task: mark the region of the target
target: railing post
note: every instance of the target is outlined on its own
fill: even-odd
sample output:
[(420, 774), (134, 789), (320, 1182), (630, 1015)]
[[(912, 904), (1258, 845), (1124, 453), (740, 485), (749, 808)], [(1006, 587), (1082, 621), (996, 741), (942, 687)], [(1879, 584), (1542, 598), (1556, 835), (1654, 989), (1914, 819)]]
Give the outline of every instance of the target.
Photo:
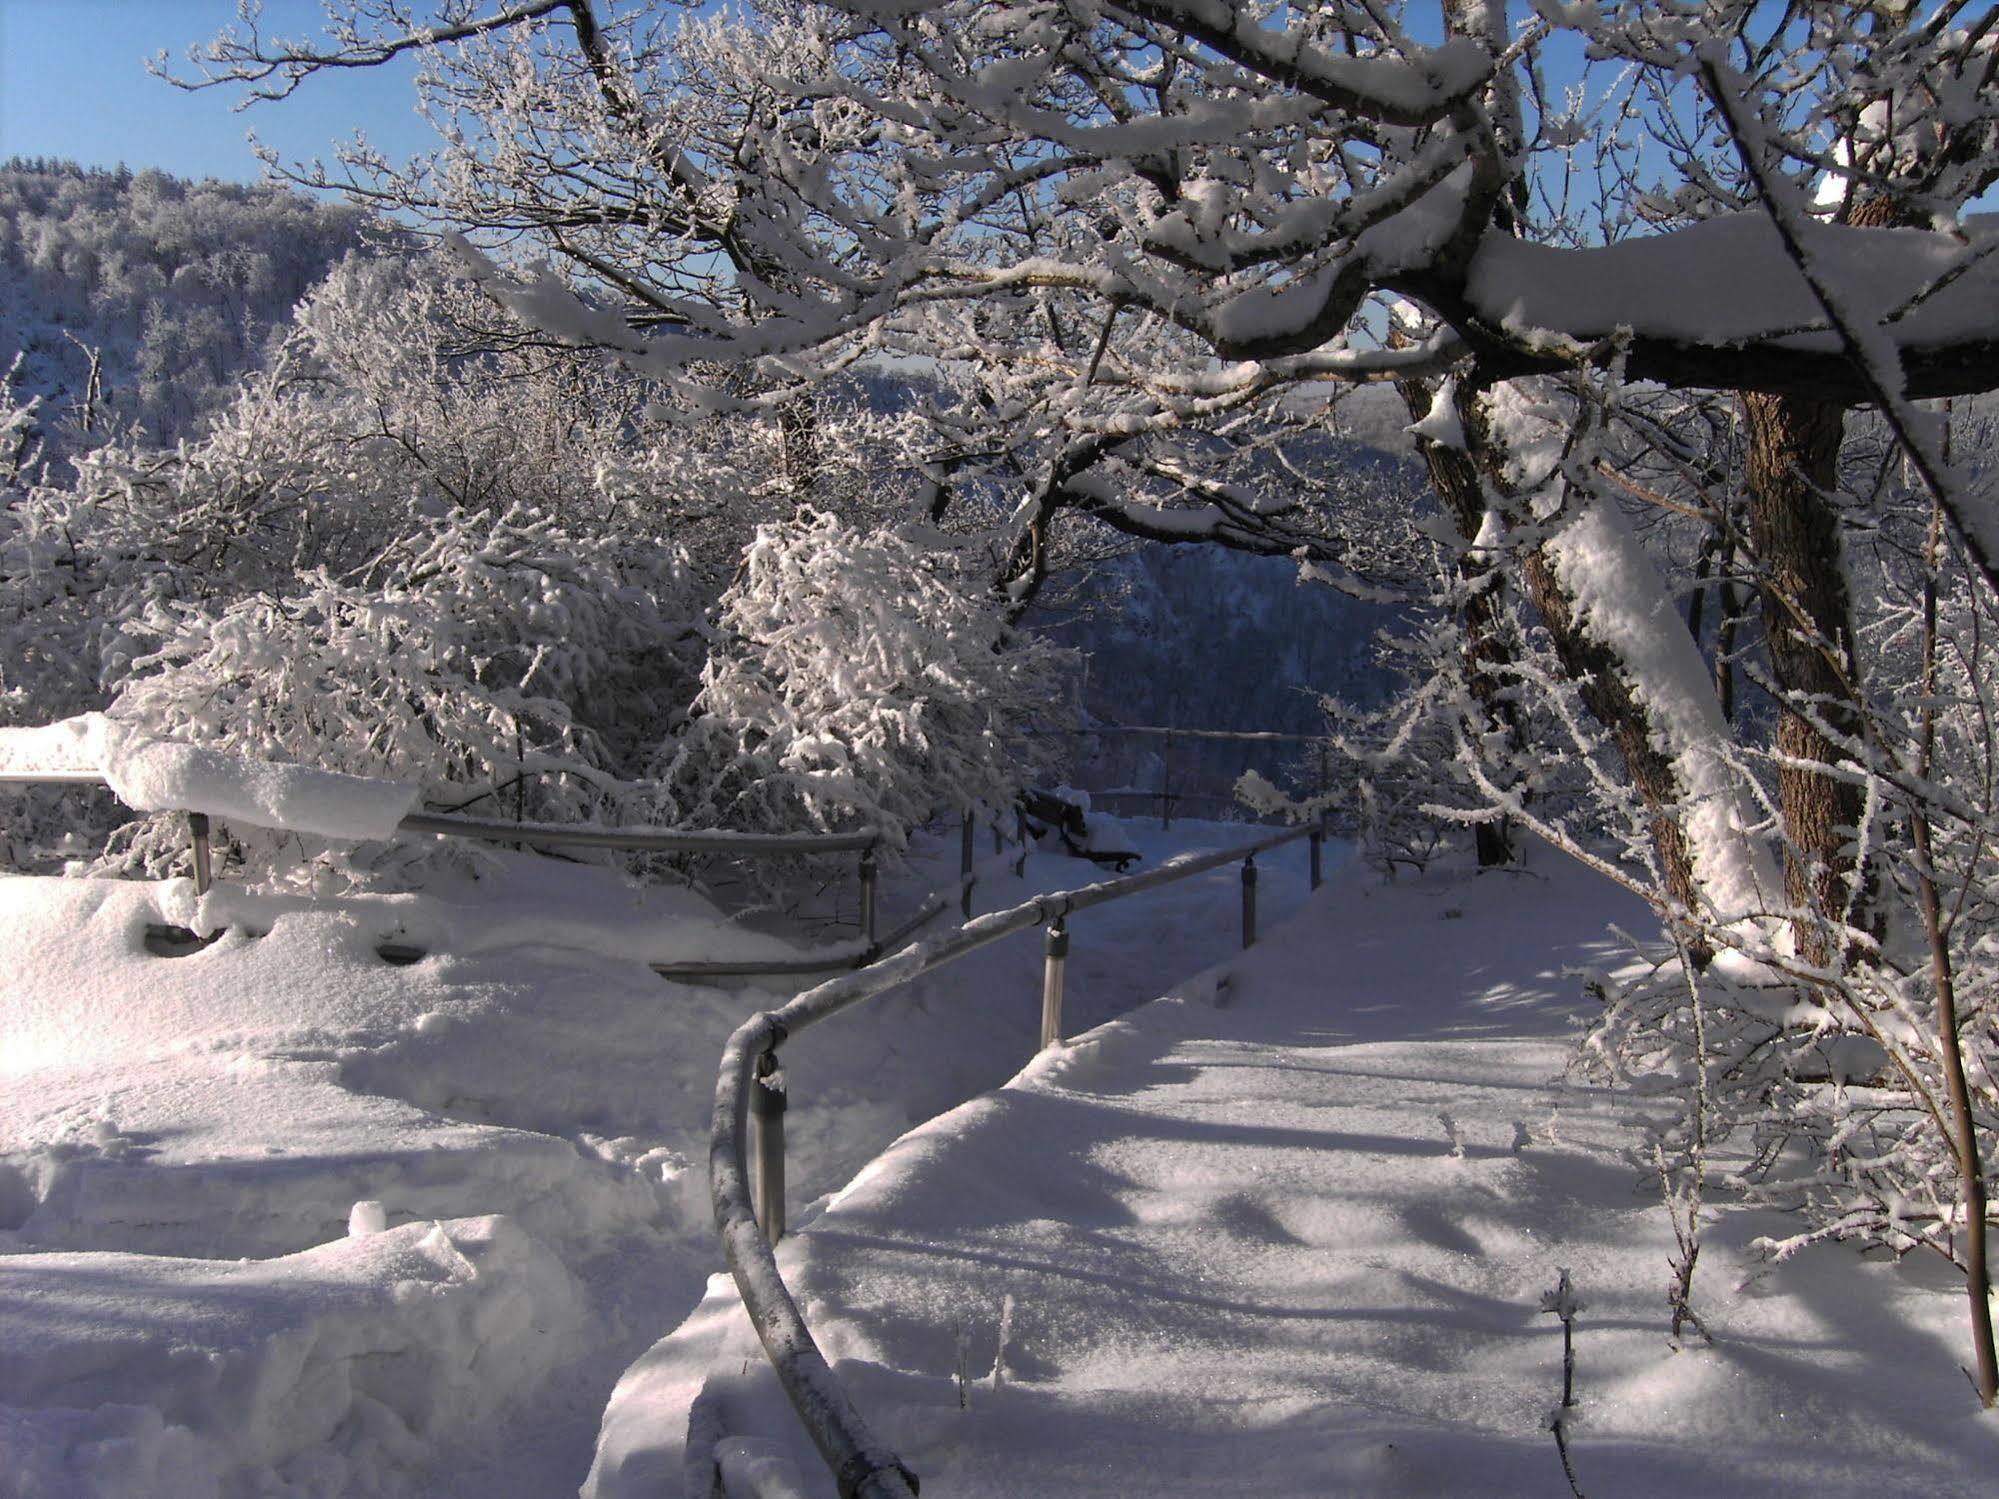
[(866, 946), (872, 950), (877, 940), (878, 867), (875, 849), (871, 846), (862, 850), (859, 862), (861, 936)]
[(1070, 944), (1065, 918), (1058, 916), (1048, 929), (1046, 936), (1040, 1036), (1040, 1049), (1046, 1049), (1061, 1039), (1065, 970)]
[(1242, 873), (1242, 945), (1246, 949), (1254, 945), (1256, 938), (1256, 893), (1258, 874), (1253, 854), (1245, 858)]
[(754, 1211), (768, 1241), (775, 1245), (785, 1231), (784, 1117), (788, 1103), (785, 1081), (774, 1048), (760, 1055), (750, 1097), (751, 1148), (754, 1154)]
[(210, 838), (210, 820), (207, 814), (190, 811), (188, 819), (191, 846), (194, 890), (197, 895), (206, 895), (212, 884), (212, 868)]
[(1324, 827), (1323, 822), (1315, 826), (1309, 837), (1310, 863), (1310, 888), (1315, 891), (1321, 887), (1323, 877), (1322, 858), (1324, 838)]
[(973, 809), (967, 808), (964, 814), (961, 833), (961, 908), (965, 919), (970, 921), (973, 911), (972, 875), (974, 864), (974, 838), (976, 827), (976, 817)]

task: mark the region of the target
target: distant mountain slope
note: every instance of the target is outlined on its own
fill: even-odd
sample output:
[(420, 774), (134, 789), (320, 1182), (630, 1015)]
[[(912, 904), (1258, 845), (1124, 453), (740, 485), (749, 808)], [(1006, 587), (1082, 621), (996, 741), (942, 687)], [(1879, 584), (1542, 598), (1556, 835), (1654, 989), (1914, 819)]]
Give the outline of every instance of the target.
[[(280, 188), (188, 181), (156, 171), (86, 170), (71, 163), (14, 160), (0, 166), (0, 376), (21, 356), (15, 395), (39, 395), (51, 456), (90, 441), (77, 427), (88, 405), (91, 428), (137, 424), (162, 445), (190, 434), (221, 392), (257, 360), (273, 327), (289, 320), (296, 302), (343, 255), (360, 244), (371, 216)], [(96, 397), (90, 389), (93, 354), (100, 360)]]

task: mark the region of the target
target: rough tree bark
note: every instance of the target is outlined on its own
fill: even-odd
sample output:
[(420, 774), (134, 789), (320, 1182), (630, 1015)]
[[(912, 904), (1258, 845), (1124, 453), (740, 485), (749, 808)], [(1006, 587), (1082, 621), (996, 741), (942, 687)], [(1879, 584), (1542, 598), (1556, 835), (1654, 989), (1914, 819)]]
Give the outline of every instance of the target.
[[(1840, 542), (1840, 519), (1829, 498), (1836, 488), (1847, 408), (1809, 395), (1744, 392), (1742, 402), (1748, 438), (1746, 483), (1748, 528), (1759, 565), (1762, 608), (1773, 676), (1782, 691), (1776, 735), (1780, 807), (1784, 821), (1787, 897), (1806, 917), (1792, 924), (1800, 953), (1814, 965), (1833, 963), (1843, 945), (1829, 939), (1840, 924), (1880, 933), (1869, 897), (1870, 876), (1857, 859), (1855, 835), (1864, 806), (1859, 787), (1815, 766), (1835, 767), (1847, 757), (1836, 740), (1858, 738), (1864, 720), (1854, 655), (1851, 606)], [(1911, 209), (1887, 193), (1856, 194), (1841, 216), (1846, 225), (1863, 228), (1906, 227), (1919, 222)]]
[(1781, 693), (1775, 737), (1779, 799), (1785, 830), (1785, 887), (1791, 904), (1807, 915), (1793, 923), (1800, 954), (1816, 966), (1834, 962), (1842, 945), (1828, 936), (1838, 922), (1867, 927), (1866, 876), (1855, 858), (1855, 834), (1863, 809), (1860, 787), (1815, 766), (1833, 767), (1848, 757), (1838, 741), (1856, 739), (1863, 729), (1853, 653), (1850, 601), (1841, 552), (1838, 516), (1830, 503), (1844, 431), (1844, 412), (1836, 406), (1805, 397), (1747, 393), (1741, 398), (1748, 434), (1746, 511), (1750, 538), (1758, 559), (1763, 619), (1772, 672)]

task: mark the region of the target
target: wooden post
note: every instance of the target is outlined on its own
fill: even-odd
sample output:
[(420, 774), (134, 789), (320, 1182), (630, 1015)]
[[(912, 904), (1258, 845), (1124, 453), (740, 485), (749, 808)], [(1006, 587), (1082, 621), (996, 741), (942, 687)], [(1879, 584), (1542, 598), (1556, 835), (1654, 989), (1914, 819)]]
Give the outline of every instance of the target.
[(967, 808), (964, 814), (961, 833), (961, 907), (964, 919), (970, 921), (973, 911), (972, 876), (974, 865), (974, 838), (976, 826), (976, 816), (973, 809)]
[(1246, 949), (1254, 945), (1256, 938), (1256, 891), (1258, 876), (1253, 854), (1244, 860), (1242, 876), (1242, 945)]
[(1171, 760), (1173, 744), (1173, 736), (1169, 733), (1165, 740), (1165, 749), (1162, 755), (1161, 802), (1162, 831), (1170, 830), (1172, 801), (1171, 788)]
[(197, 895), (205, 895), (212, 886), (212, 865), (210, 839), (210, 820), (207, 814), (191, 812), (188, 817), (191, 846), (194, 890)]
[(785, 1231), (784, 1117), (788, 1103), (787, 1089), (774, 1049), (760, 1056), (750, 1097), (750, 1129), (755, 1171), (753, 1188), (755, 1215), (768, 1240), (775, 1245)]
[(1061, 1039), (1065, 972), (1070, 943), (1065, 918), (1057, 917), (1048, 930), (1046, 936), (1040, 1036), (1040, 1049), (1044, 1050)]
[(1321, 887), (1323, 879), (1322, 862), (1322, 855), (1324, 839), (1324, 826), (1322, 821), (1309, 835), (1310, 863), (1310, 888), (1315, 891)]
[(862, 851), (859, 862), (861, 935), (866, 946), (871, 949), (875, 946), (877, 938), (878, 866), (875, 849), (871, 846)]

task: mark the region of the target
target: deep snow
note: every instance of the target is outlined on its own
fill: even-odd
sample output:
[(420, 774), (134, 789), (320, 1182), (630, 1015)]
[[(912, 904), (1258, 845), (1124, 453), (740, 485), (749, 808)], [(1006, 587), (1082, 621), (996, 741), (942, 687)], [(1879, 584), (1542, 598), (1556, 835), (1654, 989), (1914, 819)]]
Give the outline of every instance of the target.
[[(793, 1225), (779, 1257), (817, 1334), (876, 1428), (939, 1494), (1564, 1494), (1546, 1415), (1560, 1393), (1560, 1328), (1539, 1306), (1567, 1266), (1581, 1301), (1575, 1459), (1585, 1493), (1983, 1492), (1998, 1449), (1960, 1374), (1962, 1286), (1943, 1266), (1820, 1250), (1768, 1271), (1745, 1248), (1772, 1220), (1741, 1212), (1712, 1223), (1695, 1296), (1717, 1346), (1668, 1346), (1668, 1226), (1632, 1157), (1657, 1119), (1648, 1106), (1565, 1075), (1582, 989), (1566, 965), (1617, 962), (1608, 922), (1643, 923), (1626, 899), (1566, 866), (1382, 884), (1350, 865), (1306, 908), (1302, 845), (1262, 858), (1263, 942), (1239, 954), (1234, 866), (1076, 918), (1067, 1010), (1077, 1039), (1027, 1065), (1038, 1021), (1039, 937), (1026, 932), (800, 1037), (788, 1048)], [(0, 879), (9, 962), (0, 979), (0, 1495), (554, 1495), (601, 1495), (680, 1493), (689, 1425), (733, 1439), (732, 1461), (790, 1470), (806, 1494), (832, 1493), (778, 1398), (711, 1244), (699, 1158), (722, 1036), (774, 993), (664, 983), (644, 962), (789, 950), (677, 890), (634, 891), (600, 870), (508, 857), (490, 877), (410, 896), (310, 904), (219, 890), (200, 908), (184, 884)], [(1050, 854), (982, 883), (980, 910), (1099, 877), (1090, 864)], [(957, 835), (947, 828), (889, 888), (888, 921), (955, 872)], [(1126, 824), (1145, 858), (1252, 837), (1241, 826)], [(188, 957), (149, 954), (146, 924), (167, 919), (229, 930)], [(409, 967), (379, 957), (385, 938), (427, 954)]]
[[(1578, 1296), (1578, 1407), (1568, 1419), (1580, 1487), (1594, 1495), (1989, 1493), (1999, 1431), (1955, 1366), (1964, 1355), (1961, 1282), (1935, 1264), (1874, 1262), (1826, 1248), (1773, 1272), (1745, 1249), (1771, 1218), (1741, 1211), (1711, 1224), (1694, 1300), (1717, 1341), (1671, 1345), (1666, 1298), (1673, 1238), (1636, 1154), (1661, 1118), (1640, 1102), (1567, 1076), (1580, 968), (1618, 962), (1609, 920), (1641, 928), (1643, 912), (1584, 872), (1562, 865), (1521, 874), (1377, 884), (1356, 870), (1263, 946), (1036, 1061), (1010, 1083), (906, 1134), (780, 1247), (779, 1262), (820, 1343), (873, 1428), (937, 1495), (1562, 1495), (1568, 1489), (1546, 1420), (1561, 1398), (1562, 1332), (1541, 1304), (1567, 1268)], [(833, 1491), (775, 1388), (730, 1282), (717, 1278), (694, 1316), (627, 1373), (606, 1415), (590, 1499), (706, 1492), (687, 1433), (725, 1434), (790, 1467), (810, 1495)]]
[[(493, 874), (415, 895), (311, 903), (221, 887), (199, 902), (185, 883), (0, 878), (0, 924), (10, 935), (0, 1005), (0, 1495), (271, 1493), (533, 1495), (573, 1492), (583, 1476), (605, 1398), (623, 1366), (691, 1309), (714, 1262), (700, 1155), (722, 1039), (741, 1017), (782, 997), (748, 985), (718, 988), (663, 982), (646, 963), (795, 954), (794, 944), (731, 924), (685, 890), (634, 890), (600, 869), (502, 855)], [(826, 1028), (796, 1069), (792, 1179), (800, 1204), (839, 1183), (910, 1124), (1003, 1081), (1033, 1050), (1040, 950), (1031, 933)], [(1227, 951), (1233, 936), (1234, 873), (1180, 886), (1150, 913), (1172, 929), (1140, 954), (1127, 918), (1078, 929), (1074, 1024), (1096, 1024)], [(1094, 865), (1049, 854), (1031, 860), (1025, 881), (995, 870), (977, 893), (980, 909), (1099, 877)], [(885, 926), (956, 871), (954, 828), (918, 843), (919, 860), (885, 888)], [(1137, 831), (1147, 856), (1246, 838), (1239, 826)], [(149, 952), (146, 928), (165, 921), (224, 933), (213, 945), (179, 958)], [(1265, 876), (1265, 908), (1281, 914), (1303, 898), (1302, 849)], [(383, 961), (385, 943), (425, 953), (413, 966)], [(377, 1202), (387, 1234), (348, 1238), (374, 1218)], [(852, 890), (832, 890), (833, 905), (851, 918)]]

